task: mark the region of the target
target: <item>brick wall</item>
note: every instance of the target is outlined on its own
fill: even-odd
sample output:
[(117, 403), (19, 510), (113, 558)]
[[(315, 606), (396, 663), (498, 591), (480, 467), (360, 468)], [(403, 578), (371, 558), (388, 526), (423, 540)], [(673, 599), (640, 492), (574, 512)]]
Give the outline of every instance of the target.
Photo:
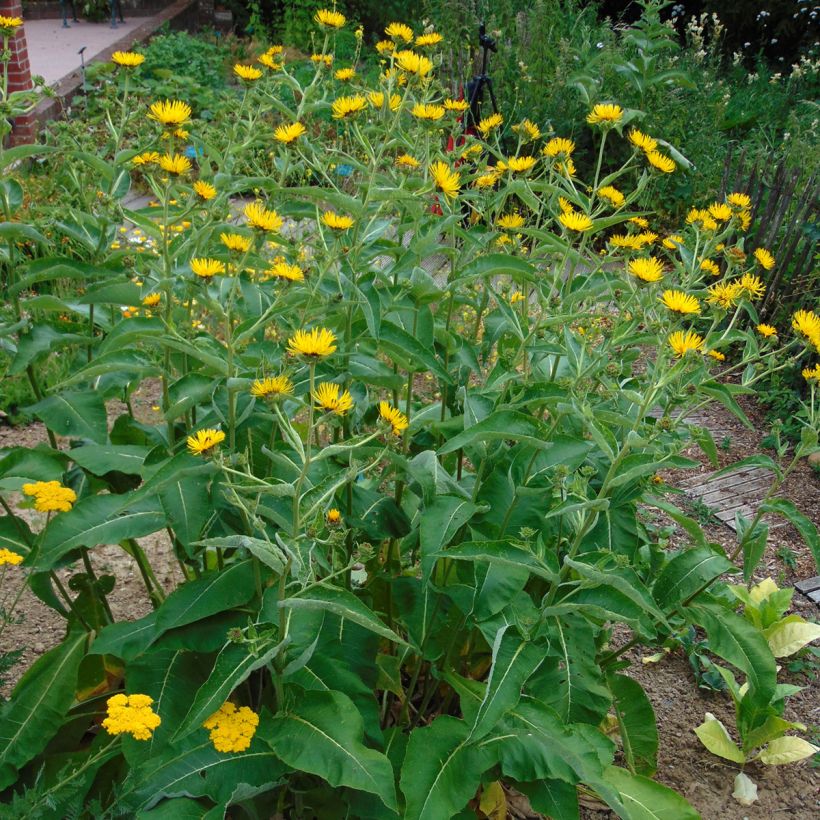
[[(29, 90), (32, 85), (25, 31), (23, 26), (17, 32), (10, 42), (11, 60), (9, 64), (9, 91)], [(14, 123), (10, 139), (11, 144), (34, 142), (36, 127), (32, 117), (20, 117)], [(0, 15), (10, 17), (23, 17), (22, 4), (21, 0), (0, 0)]]

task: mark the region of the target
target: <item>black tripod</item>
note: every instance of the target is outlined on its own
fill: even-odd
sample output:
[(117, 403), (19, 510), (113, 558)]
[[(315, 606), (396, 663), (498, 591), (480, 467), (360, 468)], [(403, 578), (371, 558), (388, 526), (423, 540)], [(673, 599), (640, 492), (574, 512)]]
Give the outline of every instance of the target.
[(487, 74), (488, 64), (488, 56), (490, 51), (497, 52), (497, 44), (494, 38), (486, 34), (486, 25), (482, 22), (479, 28), (479, 44), (482, 49), (482, 62), (481, 73), (473, 77), (467, 84), (467, 97), (469, 104), (469, 109), (464, 121), (464, 132), (474, 131), (481, 120), (481, 108), (484, 101), (484, 94), (485, 88), (489, 93), (493, 113), (497, 113), (498, 109), (491, 77)]

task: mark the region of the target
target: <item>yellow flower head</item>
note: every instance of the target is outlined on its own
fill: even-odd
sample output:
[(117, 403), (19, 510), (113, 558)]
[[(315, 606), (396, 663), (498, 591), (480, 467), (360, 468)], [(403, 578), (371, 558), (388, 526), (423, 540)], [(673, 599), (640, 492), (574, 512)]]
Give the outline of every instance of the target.
[(244, 253), (248, 251), (252, 244), (252, 239), (248, 237), (238, 234), (229, 234), (224, 232), (220, 234), (220, 239), (224, 246), (232, 251), (239, 253)]
[(166, 100), (153, 103), (150, 107), (149, 118), (154, 120), (167, 127), (170, 126), (178, 127), (188, 122), (192, 113), (191, 107), (186, 103), (176, 100)]
[(179, 175), (190, 171), (191, 167), (191, 162), (187, 157), (181, 154), (166, 154), (160, 157), (159, 164), (163, 170), (172, 175)]
[(217, 194), (216, 188), (211, 184), (203, 180), (199, 180), (194, 183), (193, 188), (196, 194), (202, 199), (206, 201), (214, 199)]
[(769, 338), (777, 336), (777, 330), (774, 326), (767, 324), (757, 324), (756, 330), (765, 338)]
[(662, 243), (664, 247), (670, 250), (675, 250), (684, 243), (683, 237), (677, 234), (672, 234), (667, 237), (663, 239)]
[(395, 42), (401, 40), (406, 43), (410, 43), (413, 39), (413, 31), (409, 26), (403, 23), (393, 22), (386, 27), (384, 31), (385, 35)]
[(280, 376), (268, 377), (260, 380), (256, 380), (252, 383), (250, 391), (253, 396), (259, 398), (277, 399), (292, 394), (294, 389), (293, 383), (287, 376), (279, 375)]
[(816, 363), (813, 368), (803, 368), (802, 373), (803, 377), (808, 381), (812, 381), (816, 382), (820, 381), (820, 363)]
[(728, 204), (715, 202), (710, 205), (708, 209), (709, 214), (716, 220), (720, 222), (725, 222), (731, 219), (732, 211)]
[(141, 65), (145, 60), (144, 55), (135, 52), (125, 51), (114, 51), (111, 57), (112, 61), (117, 65), (124, 68), (135, 68)]
[(300, 355), (315, 358), (323, 358), (328, 356), (336, 350), (336, 337), (330, 330), (323, 328), (314, 328), (310, 331), (298, 330), (288, 341), (287, 345), (289, 354), (293, 356)]
[(590, 230), (593, 226), (593, 222), (591, 218), (585, 214), (573, 211), (565, 211), (560, 214), (558, 218), (559, 222), (566, 228), (571, 231), (578, 232), (584, 232)]
[(747, 210), (751, 204), (751, 199), (747, 194), (738, 192), (730, 193), (726, 198), (728, 204), (739, 210)]
[(448, 98), (443, 102), (444, 108), (448, 111), (452, 111), (462, 113), (468, 109), (469, 109), (469, 103), (465, 100), (459, 100)]
[(503, 230), (515, 230), (524, 226), (525, 220), (521, 215), (516, 213), (517, 214), (509, 214), (499, 217), (496, 221), (496, 226)]
[(650, 257), (640, 258), (630, 260), (627, 265), (627, 269), (630, 274), (643, 281), (652, 283), (660, 281), (663, 277), (663, 266), (660, 260), (655, 257), (651, 256)]
[(396, 158), (395, 164), (399, 167), (406, 169), (415, 169), (421, 166), (419, 160), (408, 154), (403, 154)]
[(321, 27), (332, 29), (340, 29), (345, 25), (346, 19), (344, 15), (338, 11), (322, 9), (316, 12), (313, 19)]
[(24, 25), (23, 18), (0, 15), (0, 36), (8, 37), (10, 38), (14, 36), (17, 29)]
[(751, 273), (747, 273), (742, 276), (738, 282), (739, 287), (750, 300), (755, 301), (761, 298), (765, 292), (765, 286), (759, 277)]
[(728, 310), (736, 306), (737, 302), (742, 294), (742, 290), (736, 281), (729, 282), (718, 282), (708, 288), (707, 302), (723, 309)]
[(768, 271), (773, 269), (776, 263), (774, 257), (766, 248), (757, 248), (754, 252), (754, 257), (763, 268)]
[(226, 702), (220, 708), (203, 723), (203, 727), (210, 732), (209, 736), (217, 752), (236, 753), (247, 751), (259, 723), (259, 716), (249, 708), (244, 706), (238, 708), (232, 702)]
[(637, 235), (627, 234), (616, 234), (607, 239), (608, 243), (614, 247), (619, 248), (636, 250), (640, 250), (643, 244)]
[(704, 347), (704, 340), (702, 337), (690, 330), (691, 331), (678, 331), (671, 334), (667, 340), (675, 356), (680, 358), (691, 352), (702, 352)]
[(563, 196), (558, 196), (558, 204), (560, 209), (562, 213), (570, 213), (574, 211), (574, 207), (572, 203)]
[(208, 258), (192, 258), (190, 264), (191, 269), (193, 273), (202, 278), (208, 279), (218, 274), (224, 274), (226, 270), (225, 264), (219, 260)]
[(651, 165), (662, 172), (667, 174), (675, 172), (676, 167), (675, 162), (669, 157), (657, 151), (650, 151), (646, 153), (646, 158)]
[(265, 272), (270, 276), (291, 281), (303, 281), (305, 277), (302, 269), (297, 265), (288, 263), (284, 258), (279, 257), (274, 260), (272, 266)]
[(548, 141), (542, 152), (551, 158), (555, 158), (559, 156), (568, 157), (575, 151), (575, 142), (569, 139), (561, 137), (554, 137)]
[(392, 431), (394, 435), (399, 436), (408, 428), (409, 424), (407, 416), (402, 413), (396, 408), (392, 407), (386, 400), (379, 403), (379, 412), (380, 418), (389, 423), (392, 427)]
[(0, 548), (0, 566), (7, 565), (18, 565), (24, 560), (23, 556), (13, 552), (5, 548)]
[(717, 264), (713, 260), (707, 259), (703, 259), (700, 265), (700, 269), (714, 276), (720, 276), (720, 270)]
[(461, 181), (459, 173), (450, 169), (450, 168), (444, 161), (437, 161), (430, 165), (429, 170), (437, 189), (443, 193), (447, 198), (452, 199), (456, 197), (460, 190)]
[(107, 701), (107, 716), (102, 722), (102, 726), (110, 735), (129, 734), (136, 740), (150, 740), (153, 732), (161, 723), (161, 719), (152, 709), (153, 700), (150, 696), (139, 694), (127, 695), (120, 693), (110, 697)]
[(161, 293), (153, 293), (146, 296), (142, 299), (142, 305), (148, 308), (155, 307), (160, 304), (161, 298)]
[(277, 71), (283, 67), (283, 62), (276, 60), (276, 56), (269, 51), (261, 55), (257, 59), (258, 62), (270, 70)]
[(725, 354), (716, 350), (709, 350), (707, 353), (710, 357), (719, 362), (723, 362), (726, 358)]
[(430, 32), (418, 36), (415, 41), (415, 45), (421, 47), (427, 47), (437, 45), (443, 41), (443, 36), (437, 32)]
[(411, 114), (418, 119), (422, 120), (437, 121), (441, 119), (445, 114), (445, 108), (441, 105), (426, 103), (416, 103), (411, 110)]
[(278, 141), (285, 144), (292, 143), (304, 134), (306, 130), (304, 126), (298, 122), (290, 124), (283, 124), (276, 128), (274, 132), (274, 138)]
[(614, 104), (597, 104), (587, 116), (587, 123), (593, 125), (597, 124), (608, 125), (614, 125), (621, 121), (624, 113), (622, 108), (618, 105)]
[(523, 136), (525, 142), (535, 141), (541, 138), (542, 134), (539, 126), (529, 119), (525, 119), (520, 123), (514, 126), (513, 125), (513, 130)]
[(649, 227), (648, 221), (642, 217), (637, 216), (629, 218), (629, 222), (634, 224), (641, 228), (645, 229)]
[(398, 52), (394, 55), (396, 64), (401, 70), (419, 77), (424, 78), (432, 72), (434, 66), (431, 60), (410, 50), (403, 50)]
[(334, 73), (334, 77), (338, 80), (344, 82), (350, 81), (355, 78), (356, 72), (354, 68), (350, 67), (337, 69)]
[(624, 194), (612, 186), (604, 186), (598, 190), (599, 197), (606, 199), (615, 207), (619, 207), (624, 204), (625, 199)]
[(349, 229), (354, 224), (354, 220), (351, 216), (337, 214), (335, 211), (325, 211), (322, 215), (321, 220), (323, 224), (332, 229), (342, 231)]
[(243, 211), (249, 226), (258, 230), (268, 232), (276, 232), (280, 230), (283, 224), (283, 220), (275, 210), (267, 210), (262, 203), (257, 201), (246, 205)]
[(695, 314), (700, 313), (701, 309), (699, 302), (697, 298), (684, 292), (670, 289), (664, 291), (660, 299), (664, 306), (671, 311), (683, 314)]
[(334, 54), (325, 54), (313, 53), (310, 58), (313, 63), (319, 68), (325, 67), (328, 68), (333, 64), (334, 58)]
[(506, 162), (506, 164), (509, 170), (514, 173), (521, 173), (526, 172), (532, 169), (536, 162), (536, 158), (531, 156), (517, 156), (509, 158)]
[(190, 453), (196, 455), (205, 455), (211, 451), (225, 439), (225, 433), (219, 430), (209, 428), (200, 430), (187, 438), (187, 445)]
[(650, 136), (643, 133), (637, 129), (632, 128), (628, 134), (628, 138), (632, 145), (645, 152), (655, 151), (658, 144), (656, 140)]
[(367, 102), (363, 96), (358, 95), (352, 96), (342, 96), (333, 101), (332, 106), (332, 115), (334, 119), (343, 119), (354, 116), (366, 108)]
[(520, 291), (514, 291), (510, 296), (509, 300), (511, 305), (513, 305), (519, 302), (527, 300), (525, 294)]
[(146, 151), (132, 158), (131, 162), (136, 166), (142, 166), (152, 164), (158, 164), (160, 160), (160, 156), (158, 152), (154, 151)]
[(327, 382), (321, 382), (313, 394), (313, 398), (319, 408), (327, 412), (331, 412), (337, 415), (341, 416), (348, 412), (354, 405), (353, 400), (348, 390), (341, 391), (338, 384)]
[(33, 498), (35, 509), (41, 512), (67, 512), (71, 510), (72, 506), (77, 499), (76, 493), (71, 489), (62, 485), (59, 481), (41, 482), (23, 484), (22, 489), (23, 494)]
[(341, 514), (339, 510), (335, 508), (331, 508), (326, 514), (326, 518), (328, 525), (333, 526), (338, 526), (341, 522), (342, 518)]
[(798, 310), (794, 315), (792, 321), (792, 328), (796, 331), (804, 336), (810, 343), (816, 347), (820, 347), (820, 317), (812, 311)]
[(503, 116), (499, 113), (495, 113), (480, 120), (477, 127), (482, 136), (486, 138), (491, 132), (503, 123)]
[(379, 54), (383, 55), (392, 53), (396, 48), (395, 44), (390, 40), (383, 40), (376, 43), (376, 49)]
[(236, 76), (242, 80), (248, 82), (254, 82), (262, 77), (262, 71), (255, 67), (236, 63), (233, 68), (233, 71)]

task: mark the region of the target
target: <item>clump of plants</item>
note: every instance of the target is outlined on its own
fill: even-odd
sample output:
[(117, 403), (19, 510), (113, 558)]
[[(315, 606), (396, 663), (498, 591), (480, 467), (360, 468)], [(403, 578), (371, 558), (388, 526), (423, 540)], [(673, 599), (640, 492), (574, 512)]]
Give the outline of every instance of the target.
[[(137, 52), (115, 54), (119, 98), (106, 115), (111, 149), (98, 156), (66, 151), (66, 183), (79, 204), (54, 217), (49, 238), (10, 217), (2, 226), (4, 284), (14, 313), (2, 328), (14, 369), (26, 374), (38, 399), (29, 411), (47, 427), (49, 443), (7, 449), (0, 459), (0, 555), (40, 599), (66, 619), (65, 637), (30, 667), (0, 712), (0, 788), (16, 815), (242, 811), (251, 816), (448, 818), (515, 788), (547, 816), (577, 817), (579, 794), (593, 795), (624, 818), (644, 817), (641, 804), (678, 819), (699, 816), (684, 798), (655, 780), (658, 739), (652, 704), (622, 658), (630, 646), (660, 646), (693, 629), (706, 635), (710, 652), (743, 678), (744, 731), (760, 730), (779, 691), (770, 622), (740, 615), (718, 579), (737, 570), (748, 584), (766, 549), (765, 511), (791, 519), (820, 559), (817, 529), (776, 492), (798, 457), (817, 450), (816, 365), (806, 369), (813, 400), (801, 409), (803, 435), (794, 459), (758, 457), (775, 475), (767, 502), (753, 521), (739, 515), (738, 542), (728, 556), (688, 515), (658, 495), (657, 471), (696, 467), (680, 454), (694, 437), (716, 464), (716, 443), (685, 421), (692, 410), (717, 400), (747, 422), (735, 399), (769, 372), (820, 350), (820, 316), (801, 309), (786, 328), (760, 324), (755, 308), (771, 253), (745, 244), (749, 200), (740, 193), (694, 206), (677, 231), (661, 235), (652, 213), (634, 208), (644, 192), (678, 170), (671, 145), (634, 127), (640, 112), (596, 99), (584, 116), (594, 150), (589, 178), (579, 178), (573, 139), (545, 136), (533, 119), (515, 121), (516, 148), (503, 151), (498, 138), (505, 116), (485, 110), (471, 123), (464, 101), (446, 95), (436, 80), (441, 34), (392, 23), (376, 47), (386, 62), (376, 84), (363, 83), (356, 64), (336, 59), (333, 41), (348, 21), (336, 10), (320, 10), (315, 19), (321, 45), (301, 66), (287, 65), (280, 46), (232, 68), (241, 93), (232, 116), (204, 124), (184, 99), (157, 99), (145, 108), (137, 146), (123, 142), (133, 86), (147, 60)], [(107, 599), (119, 579), (100, 572), (94, 554), (100, 544), (119, 544), (132, 558), (153, 609), (137, 621), (114, 621)], [(665, 551), (638, 517), (639, 502), (660, 507), (684, 533), (682, 549)], [(160, 531), (185, 580), (171, 590), (158, 582), (153, 552), (139, 539)], [(71, 352), (82, 359), (70, 375), (44, 391), (38, 375), (48, 358)], [(155, 386), (158, 412), (149, 422), (133, 411), (133, 394)], [(122, 201), (135, 179), (153, 193), (145, 209), (128, 209)], [(82, 322), (82, 333), (65, 331), (63, 316)], [(619, 746), (606, 730), (618, 724)]]

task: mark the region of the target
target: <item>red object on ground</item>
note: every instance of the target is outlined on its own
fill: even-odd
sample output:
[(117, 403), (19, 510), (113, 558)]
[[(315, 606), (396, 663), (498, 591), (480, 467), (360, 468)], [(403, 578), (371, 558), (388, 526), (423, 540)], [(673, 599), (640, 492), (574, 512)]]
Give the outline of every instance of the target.
[[(24, 26), (18, 29), (14, 37), (10, 39), (9, 46), (11, 53), (11, 60), (8, 67), (9, 92), (28, 90), (32, 88), (32, 83), (28, 51)], [(34, 142), (36, 135), (36, 126), (34, 118), (30, 116), (25, 116), (15, 119), (9, 141), (11, 145)], [(0, 0), (0, 15), (8, 17), (16, 17), (23, 18), (22, 0)]]

